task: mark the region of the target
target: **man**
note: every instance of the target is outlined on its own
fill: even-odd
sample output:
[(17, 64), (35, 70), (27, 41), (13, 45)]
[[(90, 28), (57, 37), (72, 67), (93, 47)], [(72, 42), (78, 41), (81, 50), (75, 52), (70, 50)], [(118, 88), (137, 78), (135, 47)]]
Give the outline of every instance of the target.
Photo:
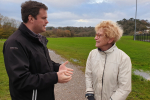
[(96, 47), (99, 49), (95, 49), (91, 51), (88, 57), (86, 65), (85, 78), (86, 76), (86, 96), (88, 99), (89, 100), (125, 100), (130, 92), (131, 92), (131, 66), (132, 68), (130, 57), (121, 50), (117, 48), (116, 44), (115, 44), (121, 37), (123, 33), (123, 31), (119, 25), (118, 24), (111, 21), (103, 21), (95, 27), (96, 33), (95, 39), (96, 41)]
[(10, 93), (12, 100), (55, 100), (54, 95), (54, 84), (59, 83), (65, 83), (71, 80), (72, 76), (71, 74), (72, 74), (73, 69), (67, 68), (65, 65), (69, 62), (65, 62), (65, 63), (61, 65), (51, 60), (49, 56), (48, 50), (46, 46), (47, 42), (48, 42), (46, 38), (40, 35), (39, 33), (42, 32), (46, 31), (46, 27), (45, 27), (48, 22), (47, 19), (47, 10), (48, 8), (43, 4), (39, 2), (33, 1), (27, 1), (21, 5), (21, 11), (23, 23), (19, 26), (18, 30), (11, 35), (4, 44), (3, 52), (6, 69), (9, 77), (9, 83)]

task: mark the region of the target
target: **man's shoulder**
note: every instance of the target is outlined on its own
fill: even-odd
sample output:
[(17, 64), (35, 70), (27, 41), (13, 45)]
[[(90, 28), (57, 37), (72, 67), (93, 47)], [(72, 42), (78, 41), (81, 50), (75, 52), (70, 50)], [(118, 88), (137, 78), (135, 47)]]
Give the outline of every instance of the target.
[(9, 37), (6, 41), (5, 43), (14, 43), (18, 41), (18, 42), (23, 40), (24, 36), (23, 38), (22, 33), (20, 30), (17, 30), (10, 36)]

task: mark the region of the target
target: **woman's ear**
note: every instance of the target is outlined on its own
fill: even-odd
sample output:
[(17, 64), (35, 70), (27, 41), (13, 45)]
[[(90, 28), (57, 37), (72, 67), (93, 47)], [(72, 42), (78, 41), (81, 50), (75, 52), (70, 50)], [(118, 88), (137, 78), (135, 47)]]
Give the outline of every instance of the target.
[(114, 38), (109, 38), (109, 39), (108, 43), (111, 44), (114, 42)]

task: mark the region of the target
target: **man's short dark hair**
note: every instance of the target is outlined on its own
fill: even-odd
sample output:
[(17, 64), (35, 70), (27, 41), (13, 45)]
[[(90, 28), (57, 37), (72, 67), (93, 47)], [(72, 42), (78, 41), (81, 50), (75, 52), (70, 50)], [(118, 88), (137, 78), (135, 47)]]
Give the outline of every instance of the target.
[(48, 10), (48, 8), (45, 4), (35, 1), (33, 1), (29, 0), (31, 1), (27, 1), (23, 3), (22, 2), (21, 9), (22, 19), (24, 23), (27, 23), (28, 21), (28, 16), (31, 15), (36, 19), (37, 15), (39, 14), (39, 10), (42, 8), (46, 10)]

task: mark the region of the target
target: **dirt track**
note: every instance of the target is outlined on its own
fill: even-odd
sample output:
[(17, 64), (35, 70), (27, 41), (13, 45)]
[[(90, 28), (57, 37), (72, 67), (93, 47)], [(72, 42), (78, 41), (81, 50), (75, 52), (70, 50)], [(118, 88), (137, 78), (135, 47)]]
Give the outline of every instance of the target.
[[(80, 70), (78, 69), (81, 67), (77, 66), (76, 66), (70, 63), (69, 62), (66, 66), (70, 68), (74, 69), (73, 76), (72, 80), (67, 83), (59, 84), (61, 83), (56, 84), (55, 87), (55, 100), (86, 100), (85, 97), (85, 80), (84, 73)], [(55, 53), (55, 52), (50, 50), (49, 52), (50, 54), (51, 59), (56, 62), (61, 64), (65, 62), (67, 60), (63, 58), (60, 55), (56, 54)]]

